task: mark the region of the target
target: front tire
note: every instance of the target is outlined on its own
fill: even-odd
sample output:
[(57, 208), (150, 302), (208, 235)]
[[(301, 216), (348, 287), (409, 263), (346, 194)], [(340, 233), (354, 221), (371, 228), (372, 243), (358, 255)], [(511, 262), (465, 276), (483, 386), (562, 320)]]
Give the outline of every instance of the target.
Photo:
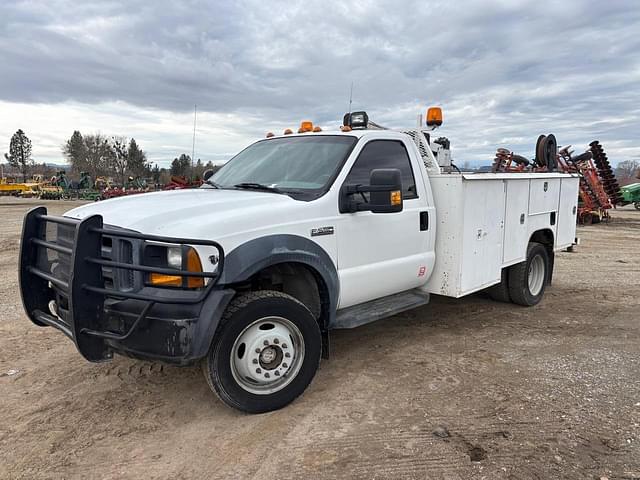
[(527, 253), (527, 257), (524, 262), (514, 265), (510, 269), (508, 278), (509, 284), (509, 292), (512, 302), (524, 306), (533, 306), (540, 302), (544, 294), (545, 288), (549, 278), (549, 256), (547, 250), (542, 244), (533, 242), (528, 244)]
[(237, 296), (227, 307), (209, 352), (202, 363), (203, 372), (211, 388), (223, 402), (232, 407), (250, 413), (261, 413), (279, 409), (290, 403), (303, 393), (312, 380), (318, 368), (321, 355), (321, 336), (318, 324), (307, 307), (291, 296), (281, 292), (264, 290)]

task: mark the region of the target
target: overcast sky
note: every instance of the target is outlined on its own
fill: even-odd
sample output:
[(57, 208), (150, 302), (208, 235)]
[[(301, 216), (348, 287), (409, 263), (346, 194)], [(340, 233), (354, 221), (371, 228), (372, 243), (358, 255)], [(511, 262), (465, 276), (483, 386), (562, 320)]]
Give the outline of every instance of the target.
[(32, 140), (35, 160), (61, 163), (61, 146), (75, 129), (85, 133), (134, 136), (153, 162), (165, 166), (177, 155), (191, 152), (194, 103), (198, 106), (196, 158), (221, 162), (269, 131), (279, 132), (307, 118), (327, 128), (336, 129), (348, 107), (349, 85), (354, 82), (353, 108), (366, 110), (372, 120), (389, 127), (415, 126), (417, 115), (430, 105), (443, 106), (445, 121), (440, 134), (450, 137), (456, 162), (490, 162), (497, 147), (505, 147), (531, 157), (538, 134), (555, 133), (560, 144), (572, 144), (582, 152), (593, 139), (600, 140), (614, 162), (640, 156), (640, 2), (636, 1), (426, 1), (288, 2), (266, 1), (110, 1), (32, 0), (0, 2), (0, 151), (7, 151), (11, 134), (21, 127)]

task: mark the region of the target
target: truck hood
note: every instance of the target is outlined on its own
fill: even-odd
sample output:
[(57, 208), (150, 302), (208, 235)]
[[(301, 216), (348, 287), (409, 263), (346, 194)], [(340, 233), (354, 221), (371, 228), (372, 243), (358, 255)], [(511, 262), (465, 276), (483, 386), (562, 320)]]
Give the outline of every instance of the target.
[(275, 219), (284, 219), (293, 210), (299, 210), (302, 203), (293, 199), (286, 195), (265, 192), (241, 190), (227, 190), (208, 188), (200, 188), (131, 195), (85, 205), (66, 212), (65, 216), (81, 219), (94, 214), (102, 215), (104, 224), (126, 228), (147, 234), (196, 238), (204, 232), (215, 233), (219, 237), (258, 227), (265, 221), (273, 223)]

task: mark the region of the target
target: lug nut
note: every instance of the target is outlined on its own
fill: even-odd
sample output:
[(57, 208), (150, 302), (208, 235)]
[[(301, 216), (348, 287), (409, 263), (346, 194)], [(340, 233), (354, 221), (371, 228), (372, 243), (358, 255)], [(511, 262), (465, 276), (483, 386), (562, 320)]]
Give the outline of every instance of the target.
[(279, 344), (279, 339), (277, 338), (276, 337), (273, 341), (274, 344)]
[(258, 359), (253, 359), (253, 363), (256, 364), (258, 364)]
[(284, 368), (288, 368), (286, 367), (288, 366), (287, 363), (283, 363), (282, 365)]
[(255, 351), (255, 353), (259, 353), (257, 354), (261, 353), (261, 349), (260, 348), (256, 348)]
[(266, 346), (270, 345), (269, 344), (268, 340), (264, 340), (263, 344)]
[(257, 368), (256, 371), (257, 374), (260, 374), (262, 372), (261, 368)]
[(291, 356), (290, 353), (286, 352), (288, 353), (285, 353), (285, 357), (288, 358)]
[(279, 371), (275, 371), (274, 375), (277, 376), (281, 375), (280, 374), (280, 372)]
[(264, 374), (265, 378), (270, 378), (270, 374), (268, 373), (266, 373)]
[(283, 343), (282, 346), (282, 348), (286, 348), (284, 349), (288, 348), (286, 343)]

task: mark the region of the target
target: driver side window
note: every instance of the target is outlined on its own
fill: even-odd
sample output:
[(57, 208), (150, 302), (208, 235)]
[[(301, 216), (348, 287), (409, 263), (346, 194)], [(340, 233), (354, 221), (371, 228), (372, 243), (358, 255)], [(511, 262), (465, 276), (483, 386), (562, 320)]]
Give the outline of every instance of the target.
[[(369, 185), (371, 171), (375, 169), (384, 168), (392, 168), (399, 169), (401, 173), (402, 183), (402, 196), (404, 200), (418, 198), (415, 180), (407, 151), (404, 145), (401, 141), (391, 140), (373, 140), (365, 145), (351, 169), (345, 181), (346, 184), (354, 184)], [(369, 200), (369, 193), (363, 193), (367, 203)]]

